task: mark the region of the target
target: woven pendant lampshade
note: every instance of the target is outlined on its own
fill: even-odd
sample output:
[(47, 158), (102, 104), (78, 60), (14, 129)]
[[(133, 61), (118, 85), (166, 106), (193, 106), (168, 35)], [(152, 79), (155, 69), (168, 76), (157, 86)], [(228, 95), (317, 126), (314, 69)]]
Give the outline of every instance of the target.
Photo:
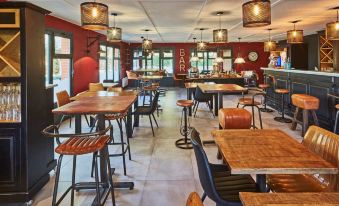
[(228, 33), (227, 29), (221, 29), (221, 15), (225, 14), (222, 12), (217, 12), (217, 16), (219, 16), (219, 29), (215, 30), (213, 30), (213, 42), (218, 43), (223, 43), (228, 41)]
[(112, 13), (112, 14), (114, 17), (114, 26), (109, 28), (107, 31), (107, 41), (112, 42), (121, 41), (122, 37), (122, 29), (117, 27), (116, 26), (115, 22), (115, 18), (117, 15), (116, 13)]
[(338, 10), (337, 11), (337, 20), (335, 22), (327, 23), (326, 28), (326, 39), (333, 40), (339, 40), (339, 13), (338, 15), (339, 11), (339, 7), (336, 7), (332, 9)]
[(266, 26), (271, 24), (271, 4), (270, 0), (252, 0), (248, 2), (247, 2), (242, 5), (243, 17), (243, 27), (259, 27)]
[(80, 5), (81, 11), (81, 23), (83, 28), (91, 30), (106, 30), (108, 27), (108, 6), (104, 4), (95, 2), (85, 2)]
[(147, 38), (145, 39), (144, 37), (142, 44), (142, 51), (146, 53), (150, 53), (152, 50), (152, 40), (149, 40), (148, 37), (148, 31), (150, 30), (146, 29), (144, 30), (147, 34)]
[(273, 29), (268, 29), (269, 33), (269, 37), (268, 41), (264, 42), (264, 51), (267, 52), (274, 51), (276, 48), (276, 42), (271, 40), (270, 31)]
[(300, 22), (299, 20), (297, 21), (290, 22), (294, 24), (294, 29), (292, 30), (287, 31), (287, 43), (292, 44), (304, 43), (303, 42), (303, 30), (296, 30), (295, 25), (296, 23)]
[(197, 51), (207, 51), (208, 49), (208, 47), (207, 42), (203, 42), (202, 34), (203, 30), (206, 30), (202, 28), (200, 29), (201, 33), (201, 38), (200, 42), (197, 43)]

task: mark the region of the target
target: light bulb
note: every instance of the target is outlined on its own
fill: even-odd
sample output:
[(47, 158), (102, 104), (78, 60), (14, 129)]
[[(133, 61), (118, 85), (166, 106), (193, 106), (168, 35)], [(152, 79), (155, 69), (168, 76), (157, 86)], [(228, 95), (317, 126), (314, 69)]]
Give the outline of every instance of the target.
[(339, 22), (336, 22), (335, 25), (335, 29), (338, 30), (339, 30)]
[(219, 31), (218, 33), (218, 37), (221, 38), (223, 37), (223, 35), (222, 31)]
[(146, 39), (145, 44), (148, 45), (149, 43), (148, 39), (147, 41)]
[(97, 17), (98, 13), (98, 11), (96, 7), (93, 7), (92, 10), (92, 17)]
[(260, 9), (258, 5), (256, 5), (254, 6), (254, 10), (253, 10), (255, 15), (258, 16), (260, 13)]
[(113, 29), (112, 34), (115, 36), (117, 34), (117, 30), (115, 29)]
[(296, 37), (297, 36), (297, 32), (295, 31), (293, 31), (293, 36)]
[(272, 42), (270, 41), (269, 40), (268, 44), (271, 48), (272, 45)]

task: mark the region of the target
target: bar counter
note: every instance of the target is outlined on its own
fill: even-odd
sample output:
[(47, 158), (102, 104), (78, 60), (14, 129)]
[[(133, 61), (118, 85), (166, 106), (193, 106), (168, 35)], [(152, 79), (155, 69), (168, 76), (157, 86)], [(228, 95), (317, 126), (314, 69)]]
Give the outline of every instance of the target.
[(290, 96), (293, 94), (308, 94), (315, 97), (319, 98), (320, 102), (320, 106), (317, 112), (318, 117), (320, 122), (320, 126), (328, 129), (333, 130), (335, 110), (334, 106), (336, 100), (328, 94), (339, 94), (339, 73), (321, 72), (317, 71), (297, 70), (292, 70), (269, 68), (261, 68), (266, 76), (266, 82), (272, 86), (267, 90), (268, 95), (267, 100), (269, 105), (275, 109), (279, 109), (279, 94), (275, 93), (272, 81), (267, 77), (273, 76), (275, 80), (275, 88), (281, 88), (290, 90), (290, 95), (286, 96), (285, 100), (288, 104), (289, 110), (287, 114), (291, 116), (295, 109), (291, 102)]
[(219, 77), (215, 76), (211, 76), (209, 77), (190, 77), (185, 79), (185, 82), (194, 82), (198, 83), (209, 82), (213, 82), (217, 84), (236, 84), (240, 86), (244, 86), (244, 78), (239, 76), (223, 76)]

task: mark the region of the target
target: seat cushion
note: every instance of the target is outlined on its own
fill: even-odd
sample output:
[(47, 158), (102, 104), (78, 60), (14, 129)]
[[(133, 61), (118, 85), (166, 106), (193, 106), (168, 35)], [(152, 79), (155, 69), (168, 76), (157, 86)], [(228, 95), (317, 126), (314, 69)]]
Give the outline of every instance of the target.
[(223, 108), (218, 111), (219, 125), (224, 129), (248, 129), (251, 127), (252, 117), (251, 113), (245, 109), (241, 108)]
[(317, 110), (319, 107), (319, 99), (316, 97), (305, 94), (294, 94), (291, 96), (292, 102), (292, 104), (297, 107), (308, 110)]
[(266, 89), (270, 87), (270, 85), (268, 84), (259, 84), (259, 86), (258, 87), (262, 89)]
[(248, 106), (255, 105), (260, 105), (261, 103), (257, 101), (253, 100), (253, 98), (239, 98), (238, 103), (242, 105)]
[(268, 185), (274, 193), (275, 192), (287, 192), (285, 193), (294, 192), (324, 192), (328, 189), (327, 188), (324, 184), (320, 184), (320, 183), (316, 178), (311, 175), (299, 174), (295, 174), (297, 175), (268, 175), (267, 178)]
[(56, 153), (64, 155), (79, 155), (84, 154), (93, 153), (100, 150), (109, 142), (110, 138), (107, 134), (102, 136), (92, 137), (72, 137), (68, 139), (59, 145), (55, 150)]
[(289, 92), (289, 90), (285, 89), (275, 89), (275, 92), (279, 94), (288, 94)]
[(239, 192), (255, 192), (257, 191), (255, 182), (250, 175), (230, 175), (229, 172), (218, 172), (213, 174), (216, 187), (216, 189), (221, 198), (227, 201), (234, 201), (238, 202), (240, 201), (239, 196)]
[(188, 107), (193, 106), (193, 101), (191, 100), (177, 100), (176, 104), (178, 105), (176, 106), (184, 107)]
[(134, 113), (141, 114), (141, 115), (144, 114), (150, 114), (151, 112), (151, 107), (149, 106), (138, 106)]
[(339, 109), (339, 104), (336, 104), (335, 107), (338, 111)]

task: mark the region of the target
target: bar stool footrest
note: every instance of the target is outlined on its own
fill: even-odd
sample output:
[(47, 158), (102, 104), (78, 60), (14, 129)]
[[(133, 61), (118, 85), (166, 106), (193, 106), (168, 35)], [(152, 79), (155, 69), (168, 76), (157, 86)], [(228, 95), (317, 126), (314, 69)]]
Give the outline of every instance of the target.
[(176, 141), (175, 143), (176, 147), (183, 149), (193, 149), (191, 139), (188, 139), (182, 138), (177, 140)]
[(273, 112), (273, 110), (268, 108), (260, 108), (260, 111), (263, 112), (269, 113)]
[(292, 123), (292, 120), (288, 118), (282, 117), (275, 117), (274, 120), (278, 122), (285, 123)]

